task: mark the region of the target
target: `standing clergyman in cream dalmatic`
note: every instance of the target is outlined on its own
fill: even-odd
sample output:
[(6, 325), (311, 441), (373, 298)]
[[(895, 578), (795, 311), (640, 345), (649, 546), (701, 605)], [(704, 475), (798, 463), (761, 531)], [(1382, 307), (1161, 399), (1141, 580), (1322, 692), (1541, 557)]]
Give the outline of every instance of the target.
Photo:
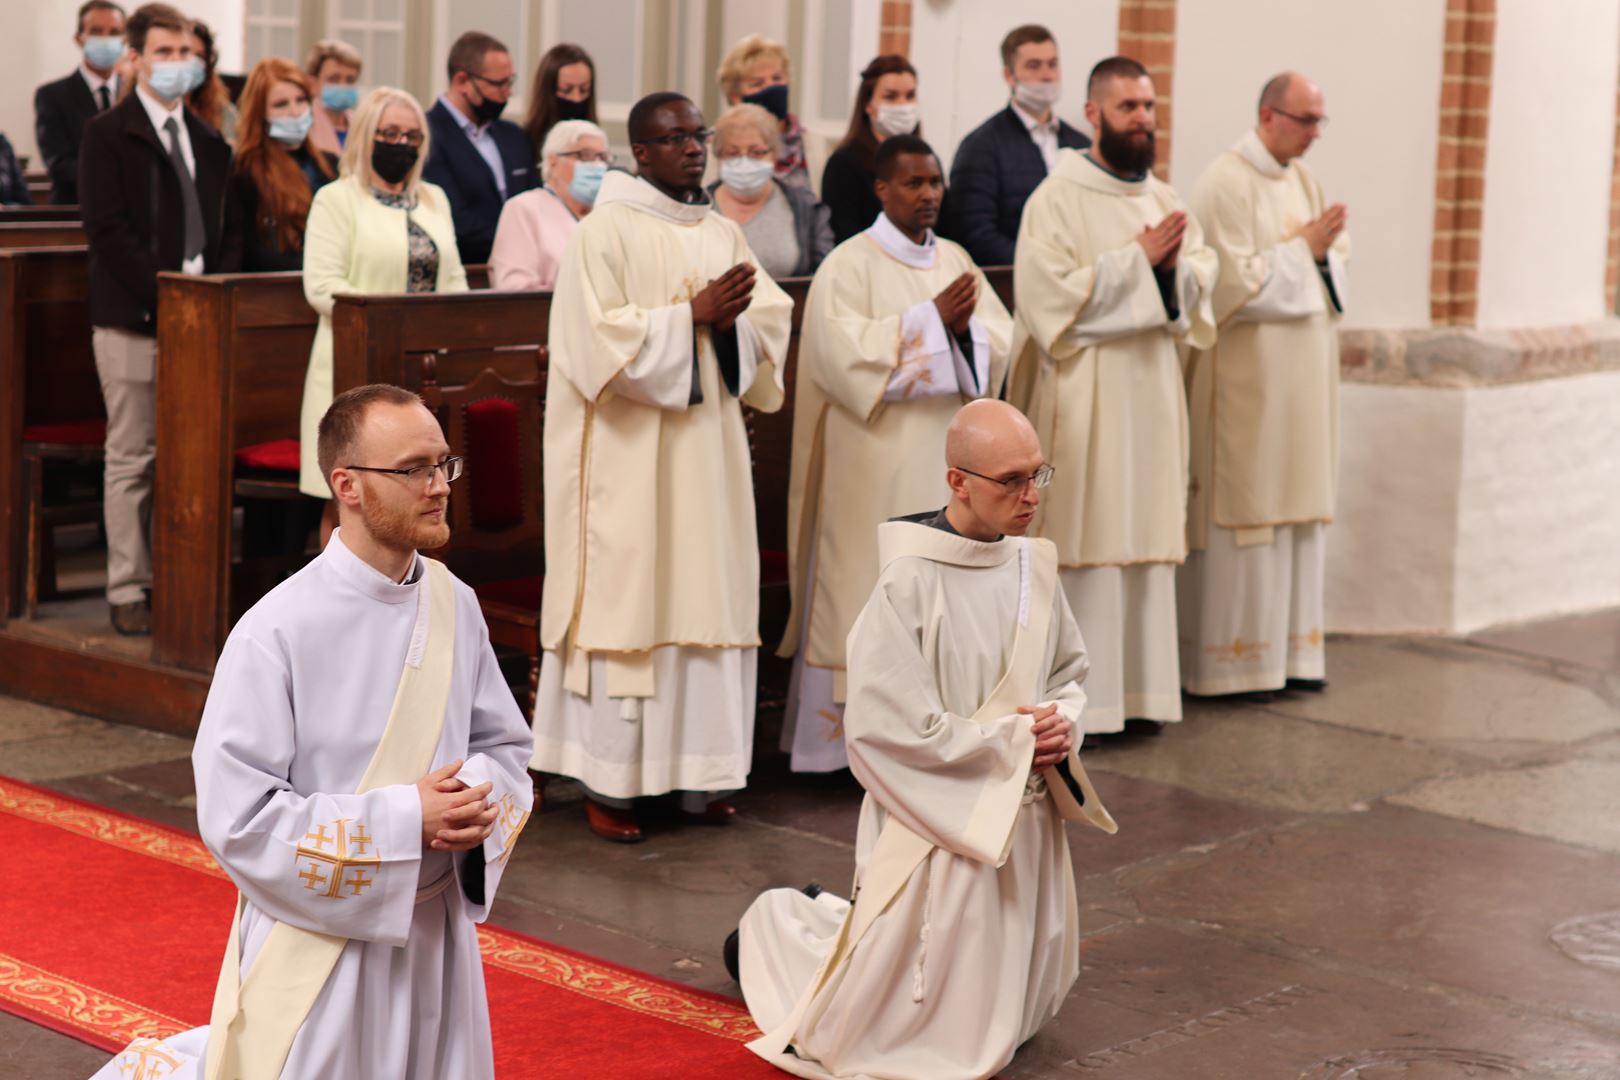
[(857, 838), (854, 903), (812, 890), (773, 889), (751, 905), (727, 951), (762, 1037), (749, 1048), (788, 1073), (803, 1077), (897, 1080), (982, 1080), (1006, 1066), (1019, 1046), (1055, 1015), (1079, 973), (1078, 908), (1064, 819), (1082, 819), (1110, 833), (1116, 828), (1092, 789), (1077, 756), (1087, 654), (1058, 578), (1053, 544), (1023, 537), (1052, 473), (1029, 421), (1005, 403), (982, 399), (961, 408), (945, 441), (950, 504), (880, 526), (880, 578), (851, 633), (845, 731), (852, 770), (866, 791)]
[(477, 934), (532, 803), (529, 730), (499, 671), (476, 596), (442, 565), (417, 554), (447, 543), (446, 500), (462, 461), (450, 455), (437, 420), (412, 393), (393, 386), (367, 386), (337, 396), (319, 424), (318, 458), (339, 509), (340, 526), (320, 556), (260, 600), (232, 630), (217, 665), (193, 751), (201, 839), (241, 891), (208, 1026), (161, 1040), (136, 1040), (97, 1074), (97, 1080), (161, 1075), (168, 1080), (304, 1080), (316, 1077), (493, 1078), (489, 1015)]
[(780, 654), (796, 657), (782, 740), (794, 771), (829, 771), (846, 766), (841, 714), (845, 700), (845, 640), (878, 575), (877, 527), (892, 516), (944, 500), (949, 491), (936, 464), (948, 424), (965, 400), (998, 394), (1004, 376), (1012, 319), (964, 249), (932, 232), (945, 194), (941, 165), (926, 141), (905, 134), (884, 140), (875, 157), (876, 190), (884, 210), (870, 228), (839, 245), (818, 270), (807, 297), (798, 365), (789, 505), (789, 543), (793, 612)]
[(1326, 120), (1322, 90), (1300, 74), (1286, 73), (1269, 80), (1261, 95), (1258, 125), (1211, 165), (1194, 189), (1192, 206), (1221, 262), (1213, 302), (1221, 336), (1214, 347), (1193, 352), (1188, 369), (1192, 441), (1188, 526), (1190, 554), (1178, 581), (1182, 683), (1189, 692), (1208, 695), (1325, 687), (1323, 595), (1326, 526), (1333, 514), (1337, 458), (1339, 361), (1338, 324), (1344, 303), (1349, 242), (1344, 204), (1328, 204), (1314, 175), (1300, 161)]

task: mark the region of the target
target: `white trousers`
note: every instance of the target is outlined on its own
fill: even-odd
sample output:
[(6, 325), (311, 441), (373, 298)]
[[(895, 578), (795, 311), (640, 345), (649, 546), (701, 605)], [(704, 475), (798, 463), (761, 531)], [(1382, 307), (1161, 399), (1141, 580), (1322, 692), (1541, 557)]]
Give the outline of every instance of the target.
[(1084, 685), (1088, 703), (1081, 719), (1087, 733), (1114, 733), (1122, 731), (1127, 718), (1172, 722), (1182, 718), (1177, 640), (1175, 566), (1167, 563), (1060, 569), (1060, 580), (1081, 631), (1091, 666)]
[(1281, 689), (1289, 678), (1320, 679), (1325, 677), (1323, 598), (1325, 555), (1325, 526), (1318, 522), (1275, 528), (1273, 542), (1237, 547), (1233, 530), (1211, 526), (1206, 550), (1191, 553), (1179, 576), (1177, 592), (1181, 628), (1181, 668), (1185, 690), (1193, 694), (1214, 695)]

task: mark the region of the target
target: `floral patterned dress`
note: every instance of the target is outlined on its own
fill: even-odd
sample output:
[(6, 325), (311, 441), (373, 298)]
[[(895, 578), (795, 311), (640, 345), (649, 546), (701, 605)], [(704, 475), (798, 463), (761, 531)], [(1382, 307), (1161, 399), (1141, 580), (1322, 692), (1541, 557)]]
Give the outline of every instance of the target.
[(413, 195), (391, 193), (372, 188), (372, 195), (383, 205), (406, 210), (409, 254), (407, 293), (435, 292), (439, 261), (439, 255), (436, 245), (429, 235), (410, 217), (410, 212), (416, 208), (417, 200)]

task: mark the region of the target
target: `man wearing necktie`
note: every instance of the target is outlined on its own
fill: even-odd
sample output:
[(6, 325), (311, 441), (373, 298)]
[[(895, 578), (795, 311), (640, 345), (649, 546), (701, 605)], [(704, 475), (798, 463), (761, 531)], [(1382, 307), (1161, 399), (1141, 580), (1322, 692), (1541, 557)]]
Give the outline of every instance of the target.
[(115, 67), (124, 56), (125, 11), (111, 0), (87, 0), (78, 9), (74, 41), (82, 57), (72, 74), (37, 87), (34, 100), (36, 141), (51, 183), (50, 203), (58, 205), (78, 205), (77, 185), (79, 152), (84, 125), (97, 114), (106, 111), (119, 96), (119, 77)]
[(138, 83), (133, 93), (86, 125), (80, 154), (79, 191), (91, 258), (90, 307), (94, 351), (108, 416), (104, 505), (108, 546), (108, 598), (113, 628), (125, 635), (150, 633), (151, 557), (149, 531), (156, 420), (155, 385), (158, 272), (171, 270), (191, 274), (227, 272), (240, 268), (242, 235), (226, 193), (232, 153), (222, 137), (183, 106), (191, 52), (190, 20), (167, 4), (153, 3), (138, 8), (128, 20), (127, 39)]

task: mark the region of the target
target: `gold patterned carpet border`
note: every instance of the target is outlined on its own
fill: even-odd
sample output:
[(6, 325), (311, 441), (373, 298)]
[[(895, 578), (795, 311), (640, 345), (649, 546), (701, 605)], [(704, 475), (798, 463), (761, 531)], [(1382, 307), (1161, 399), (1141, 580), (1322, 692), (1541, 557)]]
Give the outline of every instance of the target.
[[(601, 963), (589, 957), (527, 939), (496, 927), (479, 927), (480, 951), (487, 965), (608, 1004), (738, 1042), (750, 1041), (761, 1034), (742, 1005)], [(132, 852), (174, 863), (219, 878), (227, 877), (198, 838), (132, 819), (118, 813), (59, 798), (0, 776), (0, 812), (59, 828)], [(62, 1023), (123, 1041), (140, 1036), (160, 1038), (190, 1026), (35, 968), (0, 953), (0, 995), (33, 1006), (48, 1004), (38, 1012), (64, 1016)]]

